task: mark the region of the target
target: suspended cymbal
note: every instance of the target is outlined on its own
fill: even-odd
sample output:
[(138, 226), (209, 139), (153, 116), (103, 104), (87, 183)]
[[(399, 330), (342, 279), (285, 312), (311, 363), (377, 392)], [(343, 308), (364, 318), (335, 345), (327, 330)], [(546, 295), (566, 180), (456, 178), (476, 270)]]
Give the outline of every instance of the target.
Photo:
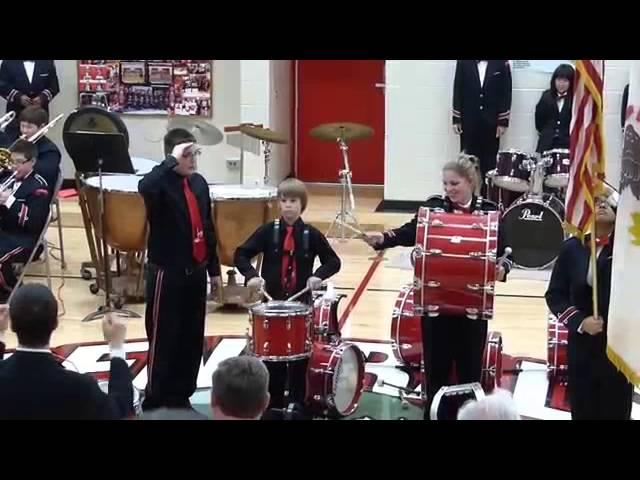
[(310, 132), (311, 136), (322, 140), (335, 142), (338, 138), (342, 138), (345, 142), (368, 138), (372, 136), (374, 132), (373, 128), (366, 125), (346, 122), (334, 123), (322, 124), (313, 128)]
[(184, 116), (172, 116), (168, 122), (167, 131), (170, 131), (176, 129), (183, 129), (194, 135), (198, 144), (211, 146), (216, 145), (222, 142), (224, 138), (223, 133), (216, 127), (212, 124), (201, 119)]
[(271, 143), (280, 144), (287, 144), (288, 142), (284, 135), (273, 131), (267, 128), (257, 127), (249, 125), (242, 125), (239, 130), (243, 133), (251, 137)]

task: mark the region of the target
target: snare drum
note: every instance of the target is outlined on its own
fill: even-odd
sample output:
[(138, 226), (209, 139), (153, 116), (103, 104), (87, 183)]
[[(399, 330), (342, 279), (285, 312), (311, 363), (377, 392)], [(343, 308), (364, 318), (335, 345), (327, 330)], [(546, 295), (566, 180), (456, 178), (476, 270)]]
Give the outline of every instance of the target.
[(279, 214), (277, 202), (277, 189), (273, 187), (254, 187), (243, 185), (209, 185), (212, 202), (212, 213), (217, 241), (218, 256), (221, 264), (234, 267), (234, 256), (236, 248), (245, 242), (255, 231), (259, 227), (277, 218)]
[(493, 180), (494, 184), (499, 187), (508, 190), (519, 192), (524, 192), (528, 191), (531, 166), (530, 161), (530, 157), (527, 153), (512, 149), (498, 152), (495, 173)]
[(314, 341), (324, 343), (334, 343), (340, 340), (341, 335), (338, 317), (338, 306), (341, 299), (347, 296), (343, 294), (337, 294), (334, 299), (327, 298), (322, 292), (314, 292), (313, 335)]
[(415, 258), (414, 277), (414, 309), (417, 314), (425, 313), (432, 318), (441, 315), (467, 316), (472, 319), (491, 319), (493, 314), (496, 254), (499, 212), (475, 212), (471, 214), (444, 213), (423, 208), (418, 211), (416, 245), (412, 254)]
[(356, 345), (347, 342), (338, 344), (329, 344), (315, 343), (312, 352), (307, 372), (306, 393), (306, 403), (311, 412), (319, 415), (336, 416), (348, 416), (356, 410), (364, 387), (365, 366), (363, 353)]
[(564, 211), (564, 204), (554, 196), (549, 194), (522, 197), (516, 202), (503, 214), (502, 221), (506, 242), (513, 250), (512, 257), (515, 265), (527, 269), (544, 269), (554, 262), (566, 237), (563, 227)]
[[(142, 410), (141, 393), (137, 388), (133, 387), (133, 415), (130, 417), (136, 417), (142, 414)], [(97, 382), (99, 387), (105, 394), (109, 393), (109, 380), (101, 380)]]
[(271, 301), (266, 303), (261, 303), (250, 308), (249, 320), (252, 327), (252, 335), (248, 340), (248, 348), (249, 352), (265, 361), (290, 361), (310, 357), (312, 345), (312, 307), (299, 302), (283, 301)]
[(547, 327), (548, 343), (547, 341), (548, 361), (548, 370), (549, 378), (556, 377), (566, 379), (568, 372), (568, 331), (564, 324), (558, 321), (554, 315), (549, 315)]
[[(104, 222), (106, 233), (105, 237), (107, 245), (117, 250), (128, 252), (136, 252), (145, 250), (147, 243), (147, 221), (146, 210), (142, 196), (138, 192), (138, 183), (142, 177), (136, 175), (122, 174), (110, 174), (104, 173), (102, 177), (102, 187), (104, 194)], [(100, 177), (94, 173), (84, 177), (82, 187), (84, 191), (93, 228), (98, 238), (102, 238), (102, 227), (100, 215)]]
[(564, 188), (568, 186), (570, 169), (570, 149), (552, 149), (554, 150), (545, 151), (542, 156), (545, 167), (545, 176), (544, 183), (547, 187), (554, 188)]

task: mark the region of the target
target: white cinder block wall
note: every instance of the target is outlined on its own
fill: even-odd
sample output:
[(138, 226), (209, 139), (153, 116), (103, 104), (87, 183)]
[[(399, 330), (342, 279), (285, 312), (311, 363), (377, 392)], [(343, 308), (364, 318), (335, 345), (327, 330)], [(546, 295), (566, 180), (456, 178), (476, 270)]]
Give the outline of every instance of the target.
[[(290, 125), (290, 120), (285, 119), (284, 110), (277, 108), (271, 109), (272, 90), (276, 88), (271, 73), (272, 68), (269, 60), (215, 60), (213, 64), (213, 117), (209, 121), (221, 130), (226, 126), (243, 122), (262, 123), (269, 127), (273, 122), (272, 114), (281, 125)], [(122, 118), (129, 131), (131, 156), (143, 157), (159, 160), (163, 157), (162, 138), (166, 131), (167, 117), (144, 117), (123, 115)], [(199, 164), (199, 169), (209, 182), (240, 183), (239, 171), (227, 168), (226, 158), (239, 158), (239, 150), (225, 141), (219, 145), (203, 148), (203, 155)], [(56, 60), (61, 91), (52, 104), (50, 113), (52, 118), (61, 113), (70, 114), (77, 106), (77, 60)], [(244, 183), (262, 182), (264, 161), (261, 157), (247, 153), (245, 157)], [(287, 149), (275, 151), (272, 157), (271, 171), (276, 175), (270, 182), (275, 183), (289, 173), (289, 154)], [(49, 135), (62, 151), (65, 178), (73, 178), (75, 169), (63, 146), (62, 136), (63, 118)], [(280, 75), (282, 94), (289, 105), (290, 91), (289, 76)], [(248, 148), (258, 148), (257, 142), (246, 141)], [(5, 100), (0, 98), (0, 112), (5, 112)], [(286, 67), (280, 64), (277, 71), (281, 71)]]
[[(387, 60), (386, 65), (386, 126), (384, 199), (420, 201), (428, 195), (441, 192), (440, 169), (445, 162), (454, 158), (459, 151), (459, 137), (453, 134), (451, 124), (451, 109), (455, 60)], [(551, 74), (516, 69), (513, 73), (513, 89), (512, 112), (510, 127), (501, 142), (501, 149), (515, 148), (534, 153), (537, 139), (534, 123), (534, 111), (541, 94), (548, 87)], [(629, 78), (629, 60), (606, 60), (605, 85), (605, 139), (607, 151), (607, 177), (616, 186), (619, 180), (621, 143), (620, 112), (622, 91)]]

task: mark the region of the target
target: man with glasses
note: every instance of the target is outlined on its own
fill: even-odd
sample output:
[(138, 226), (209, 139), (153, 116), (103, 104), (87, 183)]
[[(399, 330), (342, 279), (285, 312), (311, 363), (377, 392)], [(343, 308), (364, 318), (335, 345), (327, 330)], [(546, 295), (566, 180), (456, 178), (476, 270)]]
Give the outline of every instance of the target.
[(184, 129), (173, 129), (166, 134), (164, 140), (165, 160), (140, 180), (138, 189), (145, 202), (149, 226), (145, 325), (149, 343), (148, 376), (143, 409), (150, 410), (163, 407), (172, 408), (192, 408), (189, 399), (194, 392), (202, 357), (206, 310), (207, 278), (208, 272), (214, 295), (221, 285), (220, 267), (216, 249), (216, 240), (211, 214), (211, 205), (208, 183), (196, 170), (197, 147), (193, 135)]

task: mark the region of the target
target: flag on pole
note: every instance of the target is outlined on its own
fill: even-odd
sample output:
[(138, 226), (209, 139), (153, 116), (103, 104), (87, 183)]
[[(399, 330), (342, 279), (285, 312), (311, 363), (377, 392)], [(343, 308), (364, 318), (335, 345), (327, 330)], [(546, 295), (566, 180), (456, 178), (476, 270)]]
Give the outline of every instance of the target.
[(565, 228), (568, 232), (581, 237), (590, 230), (594, 217), (594, 196), (601, 191), (605, 168), (603, 132), (603, 104), (604, 60), (577, 60), (574, 87), (574, 95), (570, 136), (570, 150), (571, 162), (569, 183), (566, 196)]
[(615, 232), (615, 239), (612, 268), (612, 281), (607, 333), (607, 353), (609, 358), (625, 375), (630, 382), (640, 386), (640, 310), (638, 306), (638, 282), (640, 278), (640, 61), (632, 61), (628, 107), (626, 113), (620, 180), (620, 197), (618, 205)]

